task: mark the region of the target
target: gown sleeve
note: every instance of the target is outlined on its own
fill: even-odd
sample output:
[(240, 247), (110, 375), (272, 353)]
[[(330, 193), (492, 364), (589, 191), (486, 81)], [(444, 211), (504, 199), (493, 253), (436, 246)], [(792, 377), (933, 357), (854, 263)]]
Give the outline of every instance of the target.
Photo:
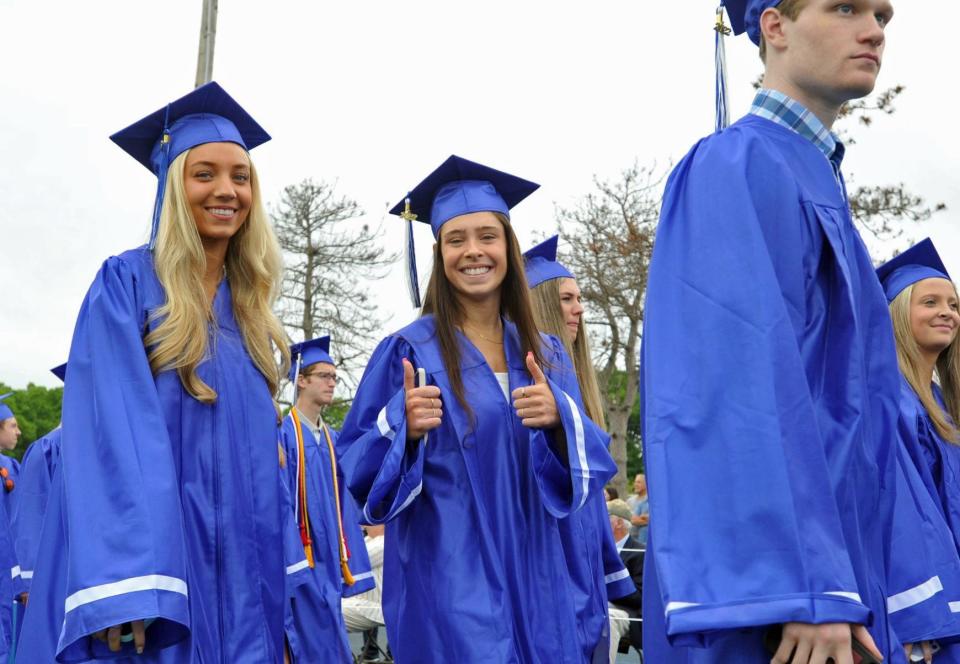
[(56, 431), (35, 442), (28, 448), (22, 461), (18, 486), (19, 496), (12, 515), (11, 529), (14, 534), (16, 554), (21, 568), (21, 576), (24, 592), (29, 592), (34, 572), (45, 510), (50, 491), (51, 479), (51, 448), (49, 437), (60, 434)]
[[(559, 430), (563, 432), (566, 445), (557, 445), (556, 432), (542, 429), (530, 429), (530, 452), (544, 504), (549, 513), (558, 518), (563, 518), (583, 507), (592, 493), (602, 496), (604, 485), (616, 474), (617, 468), (608, 450), (610, 437), (586, 415), (572, 363), (558, 340), (548, 336), (545, 348), (548, 362), (544, 372), (555, 400), (560, 418)], [(564, 459), (557, 455), (565, 450)]]
[[(61, 451), (67, 557), (65, 614), (57, 648), (59, 661), (117, 657), (105, 644), (88, 636), (104, 628), (139, 619), (155, 619), (147, 631), (146, 649), (161, 649), (188, 637), (190, 623), (184, 534), (177, 476), (165, 419), (143, 343), (142, 332), (146, 323), (136, 271), (127, 261), (114, 257), (106, 261), (86, 296), (76, 324), (69, 357), (70, 379), (65, 386), (63, 402), (63, 445)], [(124, 652), (133, 653), (133, 643), (124, 644)]]
[(307, 582), (309, 578), (310, 568), (299, 533), (296, 512), (296, 491), (297, 479), (296, 458), (297, 450), (296, 439), (290, 440), (289, 418), (285, 418), (280, 433), (278, 444), (281, 461), (280, 468), (281, 498), (283, 508), (285, 525), (283, 533), (283, 544), (286, 580), (286, 589), (288, 597), (292, 597), (294, 589)]
[(946, 524), (938, 507), (926, 489), (903, 444), (897, 448), (896, 488), (887, 577), (887, 609), (890, 621), (899, 639), (905, 644), (956, 636), (960, 631), (960, 626), (950, 608), (950, 595), (943, 591), (948, 588), (954, 593), (960, 592), (957, 582), (960, 571), (960, 560)]
[(601, 554), (607, 599), (618, 599), (634, 593), (636, 588), (618, 552), (609, 523), (609, 517), (603, 497), (603, 487), (616, 473), (616, 466), (609, 452), (610, 437), (587, 417), (577, 376), (573, 366), (560, 340), (549, 336), (553, 370), (548, 371), (548, 379), (554, 382), (551, 387), (556, 400), (561, 395), (575, 405), (581, 420), (585, 422), (593, 443), (599, 442), (604, 446), (602, 451), (596, 447), (591, 448), (592, 462), (587, 464), (595, 471), (605, 476), (604, 480), (591, 485), (586, 507), (580, 514), (581, 518), (595, 521), (594, 530), (601, 538)]
[(402, 359), (406, 358), (415, 363), (410, 345), (399, 337), (391, 336), (381, 342), (370, 359), (337, 442), (337, 452), (348, 488), (356, 500), (366, 523), (379, 524), (389, 521), (412, 503), (422, 490), (425, 443), (423, 439), (407, 445), (407, 434)]
[[(349, 554), (348, 566), (354, 581), (353, 585), (348, 585), (343, 581), (341, 591), (343, 597), (348, 597), (363, 593), (373, 589), (376, 585), (369, 556), (365, 544), (365, 539), (361, 528), (362, 514), (347, 486), (341, 463), (338, 458), (336, 462), (338, 487), (344, 533)], [(335, 448), (341, 432), (330, 428), (330, 432)]]
[(350, 554), (348, 565), (355, 582), (349, 586), (344, 582), (341, 589), (343, 597), (348, 597), (363, 593), (373, 589), (376, 585), (371, 563), (360, 524), (362, 519), (359, 508), (349, 491), (344, 488), (343, 479), (341, 476), (341, 501), (344, 532)]
[(668, 636), (674, 645), (700, 645), (721, 631), (793, 621), (868, 623), (872, 614), (861, 598), (834, 495), (829, 466), (793, 317), (803, 305), (803, 273), (786, 275), (793, 281), (781, 284), (784, 265), (803, 266), (799, 234), (807, 227), (795, 188), (779, 164), (725, 134), (726, 144), (700, 145), (678, 165), (668, 181), (649, 275), (641, 369), (641, 410), (651, 510), (651, 541)]

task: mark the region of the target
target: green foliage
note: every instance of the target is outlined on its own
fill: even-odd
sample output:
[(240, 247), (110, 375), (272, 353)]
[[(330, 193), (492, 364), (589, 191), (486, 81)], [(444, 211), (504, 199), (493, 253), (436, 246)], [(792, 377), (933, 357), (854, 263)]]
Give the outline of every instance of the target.
[[(332, 404), (323, 409), (322, 414), (323, 421), (331, 428), (339, 431), (342, 427), (347, 414), (350, 408), (351, 400), (337, 400), (336, 398)], [(289, 413), (290, 407), (288, 404), (282, 412), (284, 418)]]
[(22, 433), (18, 446), (6, 454), (20, 460), (29, 445), (55, 428), (60, 424), (63, 387), (48, 388), (30, 383), (23, 389), (13, 389), (0, 381), (0, 394), (14, 392), (5, 402), (13, 410)]
[(340, 430), (350, 408), (351, 402), (348, 400), (334, 400), (334, 402), (323, 410), (323, 419), (332, 429)]

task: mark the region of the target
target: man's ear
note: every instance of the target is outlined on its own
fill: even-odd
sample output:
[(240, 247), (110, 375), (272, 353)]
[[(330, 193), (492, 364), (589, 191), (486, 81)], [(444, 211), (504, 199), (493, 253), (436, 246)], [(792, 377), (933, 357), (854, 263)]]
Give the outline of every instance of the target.
[(770, 49), (783, 50), (787, 44), (787, 36), (785, 30), (786, 17), (775, 7), (767, 8), (761, 15), (760, 20), (760, 30), (768, 52)]

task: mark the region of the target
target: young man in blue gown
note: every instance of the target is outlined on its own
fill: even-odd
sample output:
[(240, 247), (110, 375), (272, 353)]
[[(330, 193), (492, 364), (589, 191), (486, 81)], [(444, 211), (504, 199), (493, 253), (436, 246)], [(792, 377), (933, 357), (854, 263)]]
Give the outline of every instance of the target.
[(293, 664), (349, 664), (353, 662), (341, 608), (341, 598), (368, 591), (374, 587), (374, 579), (359, 523), (360, 513), (346, 486), (334, 451), (339, 433), (324, 423), (321, 410), (332, 403), (337, 380), (336, 366), (329, 352), (330, 337), (326, 336), (291, 346), (292, 364), (289, 377), (296, 386), (296, 401), (290, 413), (285, 417), (282, 430), (286, 475), (291, 495), (296, 497), (296, 513), (302, 544), (311, 551), (308, 559), (313, 568), (308, 582), (295, 589), (286, 630)]
[[(848, 3), (820, 0), (727, 0), (726, 5), (735, 33), (747, 32), (765, 57), (765, 76), (748, 115), (695, 144), (668, 180), (649, 278), (642, 367), (645, 459), (650, 490), (651, 526), (644, 603), (644, 642), (648, 661), (678, 663), (853, 663), (853, 641), (886, 658), (904, 654), (888, 626), (885, 553), (892, 510), (899, 378), (886, 302), (853, 221), (841, 171), (844, 147), (830, 129), (844, 103), (872, 92), (884, 54), (885, 30), (894, 10), (887, 0), (860, 0)], [(782, 640), (765, 647), (769, 625), (783, 625)]]

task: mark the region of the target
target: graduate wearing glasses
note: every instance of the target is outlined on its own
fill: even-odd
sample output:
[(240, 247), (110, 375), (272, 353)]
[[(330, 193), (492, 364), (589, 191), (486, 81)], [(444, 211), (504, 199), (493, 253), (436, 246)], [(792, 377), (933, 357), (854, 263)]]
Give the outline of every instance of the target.
[(583, 507), (593, 492), (599, 493), (616, 468), (606, 449), (608, 436), (585, 416), (575, 376), (559, 340), (539, 333), (533, 321), (520, 250), (512, 226), (510, 210), (537, 188), (537, 184), (452, 155), (391, 211), (430, 225), (434, 235), (433, 266), (420, 319), (383, 340), (370, 360), (338, 442), (344, 473), (368, 523), (386, 523), (383, 606), (390, 643), (398, 662), (460, 662), (491, 663), (584, 662), (573, 587), (569, 579), (558, 522)]
[(290, 494), (296, 498), (295, 510), (299, 533), (311, 572), (307, 582), (295, 589), (286, 626), (292, 664), (351, 664), (353, 659), (341, 608), (341, 599), (371, 590), (374, 586), (374, 579), (359, 523), (360, 513), (346, 486), (335, 453), (335, 443), (340, 433), (326, 425), (322, 417), (322, 409), (332, 403), (337, 379), (335, 362), (329, 353), (330, 338), (326, 336), (292, 345), (289, 378), (296, 388), (294, 406), (284, 420), (282, 431), (286, 473)]

